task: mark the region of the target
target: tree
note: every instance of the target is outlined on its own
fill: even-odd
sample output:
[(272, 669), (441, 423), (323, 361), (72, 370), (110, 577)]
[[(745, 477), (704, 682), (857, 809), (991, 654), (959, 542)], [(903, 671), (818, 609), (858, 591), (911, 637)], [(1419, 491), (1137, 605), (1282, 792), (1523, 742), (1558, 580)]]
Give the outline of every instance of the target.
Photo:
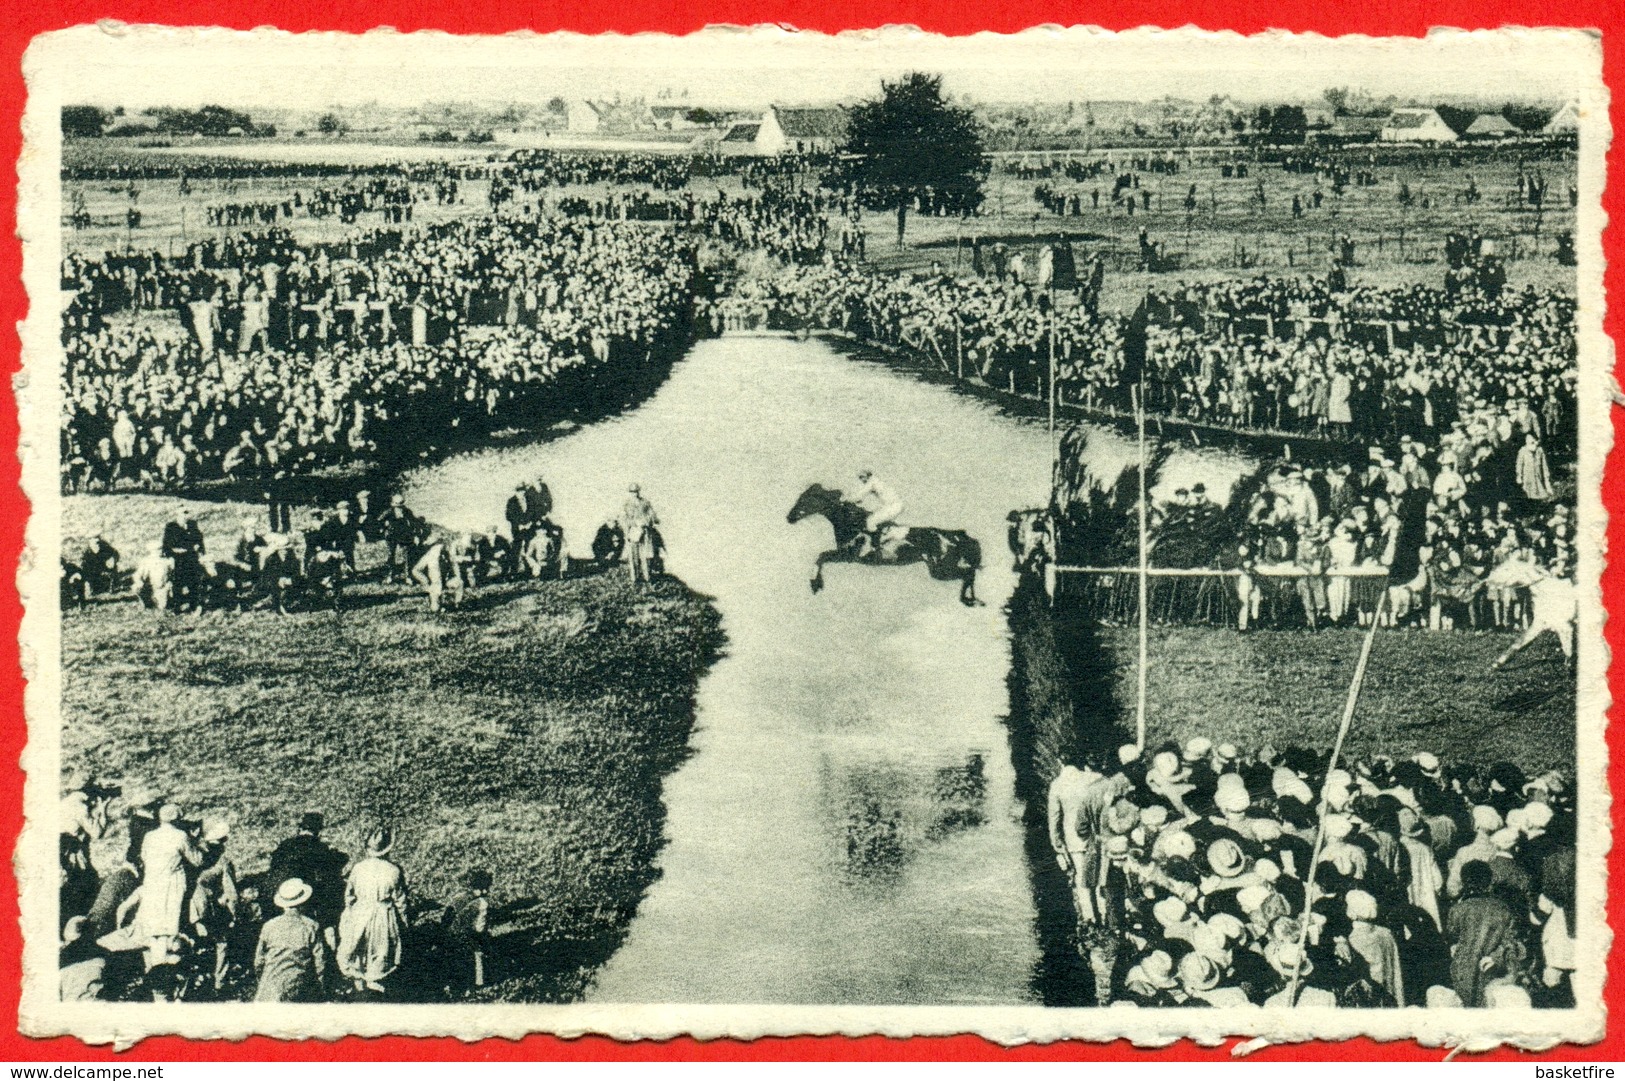
[(903, 243), (908, 205), (921, 195), (932, 194), (938, 202), (964, 211), (979, 205), (986, 172), (981, 138), (971, 111), (948, 104), (942, 97), (941, 76), (914, 72), (895, 82), (883, 83), (880, 98), (857, 105), (850, 114), (838, 178), (851, 186), (868, 207), (896, 211), (898, 244)]
[(329, 112), (319, 116), (316, 127), (318, 131), (324, 135), (335, 136), (344, 134), (347, 128), (343, 121), (335, 113)]
[(1350, 92), (1349, 87), (1334, 87), (1325, 89), (1322, 96), (1333, 112), (1334, 117), (1347, 115), (1348, 111)]
[(100, 136), (110, 121), (109, 113), (99, 107), (88, 105), (68, 105), (61, 108), (61, 127), (63, 136)]

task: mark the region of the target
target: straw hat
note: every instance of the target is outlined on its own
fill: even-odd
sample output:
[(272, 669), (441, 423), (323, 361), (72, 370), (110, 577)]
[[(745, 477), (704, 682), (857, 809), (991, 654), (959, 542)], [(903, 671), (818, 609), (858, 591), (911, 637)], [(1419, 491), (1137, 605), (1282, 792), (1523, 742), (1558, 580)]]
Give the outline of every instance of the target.
[(1325, 834), (1328, 838), (1339, 840), (1347, 838), (1353, 832), (1353, 823), (1347, 816), (1339, 814), (1332, 814), (1325, 817), (1322, 827)]
[(1300, 979), (1305, 978), (1313, 972), (1314, 967), (1311, 960), (1299, 947), (1297, 943), (1289, 941), (1272, 941), (1265, 947), (1264, 954), (1265, 959), (1272, 969), (1289, 980), (1295, 976)]
[[(1175, 986), (1178, 982), (1174, 974), (1174, 964), (1170, 954), (1161, 950), (1154, 950), (1143, 957), (1136, 967), (1141, 981), (1153, 987), (1165, 989)], [(1130, 972), (1130, 981), (1133, 982), (1134, 972)]]
[(1184, 922), (1188, 911), (1185, 902), (1178, 898), (1170, 896), (1162, 899), (1153, 906), (1152, 913), (1158, 924), (1165, 928), (1173, 927)]
[(1180, 980), (1188, 990), (1198, 992), (1211, 990), (1218, 985), (1220, 978), (1219, 969), (1209, 957), (1199, 952), (1194, 951), (1185, 955), (1179, 962), (1178, 971)]
[(1246, 862), (1240, 846), (1233, 839), (1222, 837), (1208, 846), (1206, 853), (1208, 864), (1219, 877), (1229, 878), (1239, 876), (1245, 868)]
[(291, 878), (284, 881), (278, 889), (274, 897), (274, 903), (281, 909), (291, 909), (297, 907), (307, 902), (313, 894), (313, 890), (311, 886), (299, 878)]

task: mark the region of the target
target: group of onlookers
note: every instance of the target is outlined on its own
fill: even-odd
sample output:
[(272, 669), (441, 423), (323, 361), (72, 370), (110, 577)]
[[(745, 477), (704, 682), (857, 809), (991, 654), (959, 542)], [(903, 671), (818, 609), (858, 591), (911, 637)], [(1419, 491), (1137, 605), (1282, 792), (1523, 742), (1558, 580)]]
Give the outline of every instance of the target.
[[(596, 380), (613, 360), (631, 365), (661, 359), (667, 342), (687, 332), (692, 288), (692, 247), (682, 235), (576, 221), (484, 219), (373, 238), (370, 250), (296, 243), (284, 233), (240, 234), (176, 261), (155, 252), (67, 262), (64, 273), (88, 297), (89, 315), (65, 326), (63, 481), (68, 490), (174, 486), (224, 478), (251, 481), (394, 451), (492, 422), (505, 410), (552, 391), (567, 371)], [(119, 312), (152, 308), (177, 312), (179, 325), (107, 318)]]
[(1246, 748), (1197, 736), (1144, 748), (1126, 744), (1111, 760), (1065, 763), (1048, 791), (1049, 837), (1077, 917), (1077, 947), (1088, 963), (1095, 1004), (1138, 1007), (1559, 1008), (1573, 1005), (1576, 952), (1575, 812), (1572, 779), (1558, 770), (1528, 774), (1512, 763), (1447, 765), (1425, 750), (1402, 760), (1380, 754), (1331, 766), (1325, 753), (1302, 749)]
[(262, 869), (249, 870), (243, 854), (233, 850), (231, 823), (215, 814), (189, 819), (184, 808), (154, 788), (75, 780), (61, 802), (60, 989), (62, 1001), (252, 1001), (263, 1002), (379, 1001), (464, 995), (486, 984), (485, 955), (491, 932), (491, 872), (479, 868), (465, 877), (463, 892), (442, 902), (428, 902), (411, 894), (404, 871), (392, 858), (396, 832), (386, 823), (366, 832), (364, 852), (353, 859), (324, 839), (325, 816), (313, 811), (298, 816), (296, 829), (270, 852), (254, 854)]

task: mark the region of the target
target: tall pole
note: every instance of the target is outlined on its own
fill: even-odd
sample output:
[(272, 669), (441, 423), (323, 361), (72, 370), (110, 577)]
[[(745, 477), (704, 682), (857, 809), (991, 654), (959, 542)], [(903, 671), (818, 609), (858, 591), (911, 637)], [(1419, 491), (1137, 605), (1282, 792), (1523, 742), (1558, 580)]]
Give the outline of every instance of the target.
[[(1337, 768), (1362, 687), (1377, 629), (1380, 624), (1388, 598), (1386, 587), (1380, 596), (1362, 644), (1356, 667), (1347, 694), (1338, 732), (1326, 772), (1327, 777)], [(1323, 848), (1325, 808), (1324, 788), (1317, 796), (1317, 818), (1315, 838), (1305, 882), (1305, 899), (1298, 944), (1300, 961), (1293, 974), (1288, 991), (1288, 1003), (1296, 1006), (1303, 964), (1302, 960), (1307, 943), (1315, 894), (1315, 872)]]
[(1056, 392), (1056, 352), (1057, 310), (1055, 304), (1055, 291), (1052, 277), (1049, 293), (1051, 303), (1049, 324), (1048, 361), (1048, 426), (1050, 442), (1053, 481), (1058, 462), (1058, 448), (1056, 424), (1057, 397)]
[(1138, 649), (1139, 657), (1137, 682), (1136, 747), (1143, 752), (1147, 741), (1148, 644), (1148, 496), (1147, 473), (1148, 461), (1146, 439), (1144, 391), (1144, 365), (1142, 361), (1135, 393), (1139, 461), (1138, 478), (1139, 499), (1138, 504)]

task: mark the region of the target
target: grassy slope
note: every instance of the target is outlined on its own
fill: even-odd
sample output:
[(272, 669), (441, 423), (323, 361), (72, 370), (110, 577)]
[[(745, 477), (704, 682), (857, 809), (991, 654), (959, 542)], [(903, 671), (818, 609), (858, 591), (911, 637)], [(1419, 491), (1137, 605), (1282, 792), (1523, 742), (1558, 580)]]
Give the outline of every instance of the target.
[(391, 819), (400, 833), (395, 853), (417, 895), (448, 899), (467, 870), (483, 866), (494, 872), (499, 942), (493, 964), (498, 996), (550, 1001), (571, 997), (618, 943), (648, 884), (662, 839), (661, 782), (687, 755), (694, 686), (722, 642), (715, 609), (674, 581), (637, 593), (617, 574), (528, 588), (494, 587), (457, 612), (431, 616), (420, 595), (405, 599), (376, 586), (359, 589), (341, 621), (329, 613), (158, 617), (129, 603), (100, 605), (64, 619), (64, 760), (103, 777), (159, 781), (193, 814), (225, 814), (233, 825), (232, 850), (245, 873), (262, 869), (268, 852), (306, 808), (325, 811), (333, 844), (358, 853), (370, 824)]
[[(1559, 649), (1551, 636), (1532, 646), (1500, 673), (1489, 673), (1489, 664), (1511, 642), (1511, 635), (1381, 630), (1378, 635), (1348, 744), (1350, 754), (1386, 753), (1398, 756), (1431, 749), (1447, 761), (1488, 762), (1505, 759), (1530, 768), (1574, 765), (1576, 717), (1574, 686), (1562, 669)], [(1330, 747), (1361, 646), (1358, 631), (1262, 631), (1244, 636), (1228, 629), (1200, 627), (1154, 627), (1151, 632), (1148, 707), (1149, 742), (1201, 734), (1255, 748), (1263, 743)], [(1123, 723), (1132, 730), (1138, 644), (1133, 628), (1101, 628), (1102, 649), (1115, 666), (1113, 681)]]

